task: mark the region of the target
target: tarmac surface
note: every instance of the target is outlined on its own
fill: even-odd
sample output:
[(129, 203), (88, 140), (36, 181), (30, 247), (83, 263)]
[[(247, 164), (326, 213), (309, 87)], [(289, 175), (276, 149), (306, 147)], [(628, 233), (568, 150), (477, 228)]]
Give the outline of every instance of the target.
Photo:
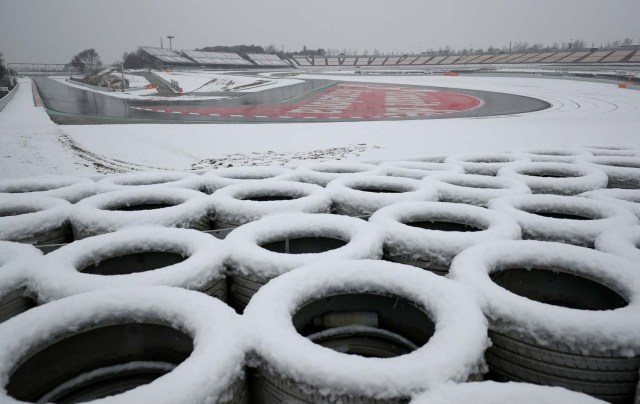
[(69, 86), (46, 77), (34, 77), (35, 84), (51, 119), (58, 124), (189, 123), (264, 123), (287, 122), (317, 122), (432, 119), (497, 116), (539, 111), (551, 107), (547, 102), (533, 98), (501, 93), (471, 90), (413, 86), (353, 83), (347, 81), (307, 80), (302, 83), (253, 93), (236, 94), (226, 99), (197, 100), (174, 97), (170, 100), (141, 100), (123, 99), (96, 92)]

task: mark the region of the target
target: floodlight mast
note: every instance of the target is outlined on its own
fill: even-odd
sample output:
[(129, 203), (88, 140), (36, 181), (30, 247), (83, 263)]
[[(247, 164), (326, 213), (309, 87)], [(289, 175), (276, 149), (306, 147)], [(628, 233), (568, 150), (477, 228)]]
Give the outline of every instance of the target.
[(172, 39), (176, 38), (175, 37), (171, 35), (167, 36), (168, 40), (169, 38), (170, 44), (170, 50), (172, 50)]

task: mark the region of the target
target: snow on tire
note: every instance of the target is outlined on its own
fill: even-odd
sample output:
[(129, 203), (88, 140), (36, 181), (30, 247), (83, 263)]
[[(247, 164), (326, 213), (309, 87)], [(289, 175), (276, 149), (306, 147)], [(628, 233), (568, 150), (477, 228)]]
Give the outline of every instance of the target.
[(202, 177), (192, 173), (173, 171), (150, 171), (146, 172), (133, 172), (120, 175), (114, 175), (108, 176), (96, 183), (101, 192), (108, 192), (118, 190), (129, 189), (133, 187), (149, 186), (181, 188), (200, 190), (202, 183)]
[(225, 239), (230, 251), (228, 261), (230, 289), (229, 302), (235, 309), (242, 310), (259, 288), (272, 279), (297, 267), (316, 262), (330, 262), (348, 259), (378, 259), (382, 256), (383, 242), (382, 236), (373, 225), (359, 219), (338, 215), (294, 213), (288, 214), (271, 215), (257, 221), (246, 224), (236, 229)]
[(486, 404), (504, 404), (508, 403), (529, 404), (605, 404), (607, 403), (590, 396), (558, 387), (541, 386), (532, 384), (511, 382), (507, 383), (498, 383), (490, 381), (481, 382), (454, 384), (448, 384), (434, 389), (415, 397), (409, 404), (442, 404), (463, 403)]
[(640, 226), (634, 226), (620, 229), (615, 229), (602, 234), (595, 242), (595, 248), (600, 251), (606, 252), (629, 259), (634, 262), (640, 262), (640, 249), (637, 247), (640, 246)]
[(46, 255), (42, 260), (47, 269), (35, 272), (34, 277), (38, 283), (38, 301), (45, 302), (85, 292), (129, 286), (146, 286), (163, 285), (195, 290), (226, 301), (226, 277), (224, 265), (227, 254), (223, 242), (210, 235), (193, 230), (155, 227), (149, 227), (131, 228), (76, 241)]
[(438, 200), (444, 202), (450, 202), (468, 204), (486, 207), (490, 201), (501, 196), (517, 194), (531, 194), (530, 189), (522, 182), (513, 178), (503, 177), (494, 177), (483, 175), (449, 173), (433, 174), (423, 180), (431, 183), (438, 191)]
[(18, 194), (24, 196), (40, 196), (60, 198), (72, 203), (76, 202), (93, 195), (97, 192), (96, 185), (92, 180), (80, 177), (64, 176), (43, 176), (26, 178), (1, 180), (0, 183), (0, 195), (7, 194)]
[(246, 181), (267, 180), (281, 180), (279, 181), (289, 180), (291, 177), (292, 170), (284, 167), (270, 166), (260, 167), (262, 166), (251, 166), (247, 167), (234, 167), (211, 170), (202, 175), (203, 188), (206, 193), (211, 194), (217, 190), (227, 186), (241, 183)]
[(219, 229), (233, 228), (275, 213), (330, 213), (331, 207), (331, 199), (328, 192), (322, 187), (312, 184), (287, 181), (249, 181), (239, 184), (231, 185), (216, 191), (211, 198), (215, 211), (213, 227)]
[(199, 293), (175, 288), (157, 286), (130, 288), (81, 294), (46, 304), (7, 321), (0, 329), (0, 377), (2, 384), (0, 399), (3, 403), (34, 402), (100, 401), (107, 403), (186, 403), (199, 402), (238, 403), (245, 402), (243, 362), (246, 345), (242, 326), (236, 314), (223, 303)]
[(507, 239), (520, 239), (521, 233), (520, 228), (515, 221), (502, 214), (479, 207), (454, 203), (436, 202), (409, 202), (397, 204), (380, 209), (368, 220), (378, 228), (385, 238), (384, 247), (385, 259), (426, 269), (441, 275), (446, 274), (454, 257), (466, 248), (484, 241)]
[(493, 344), (486, 355), (492, 378), (559, 386), (591, 395), (607, 401), (630, 402), (635, 392), (640, 364), (640, 276), (634, 263), (610, 254), (570, 245), (529, 240), (525, 241), (506, 241), (483, 243), (465, 250), (453, 262), (450, 273), (452, 278), (467, 285), (480, 300), (490, 324), (490, 334)]
[(5, 195), (0, 195), (0, 240), (12, 241), (36, 245), (60, 244), (71, 241), (72, 237), (69, 222), (69, 217), (72, 205), (65, 200), (56, 198), (39, 196)]
[(603, 145), (593, 145), (589, 146), (584, 146), (580, 148), (590, 153), (594, 156), (636, 156), (640, 155), (640, 150), (636, 149), (635, 147), (629, 146)]
[(522, 151), (532, 162), (550, 162), (569, 163), (573, 163), (581, 161), (585, 158), (593, 155), (590, 152), (582, 148), (550, 148), (546, 149), (535, 149)]
[(579, 195), (579, 196), (591, 199), (605, 201), (613, 203), (632, 211), (636, 216), (640, 218), (640, 190), (622, 189), (602, 189), (588, 192)]
[(270, 282), (257, 293), (243, 315), (251, 326), (256, 356), (256, 376), (252, 386), (260, 403), (304, 402), (405, 403), (410, 396), (449, 381), (462, 382), (475, 377), (484, 370), (483, 353), (488, 344), (485, 321), (475, 299), (456, 283), (414, 267), (381, 261), (363, 260), (315, 264), (296, 269)]
[(381, 176), (366, 174), (355, 174), (334, 180), (325, 187), (330, 193), (333, 204), (332, 210), (336, 213), (349, 216), (369, 216), (379, 209), (386, 206), (396, 203), (410, 201), (435, 201), (438, 196), (437, 191), (430, 183), (407, 178)]
[(576, 195), (585, 192), (607, 187), (608, 179), (606, 173), (601, 170), (587, 164), (576, 164), (552, 162), (533, 162), (531, 163), (516, 163), (506, 166), (499, 171), (498, 175), (515, 178), (525, 183), (531, 190), (535, 194), (543, 194)]
[(39, 250), (30, 245), (4, 241), (0, 241), (0, 323), (28, 310), (36, 305), (35, 301), (31, 288), (32, 284), (30, 275), (30, 271), (36, 267), (42, 254)]
[(495, 176), (501, 168), (515, 162), (526, 162), (530, 161), (528, 157), (520, 153), (466, 153), (453, 155), (446, 158), (445, 162), (463, 167), (465, 173), (471, 174), (491, 176)]
[(608, 177), (608, 188), (640, 189), (640, 157), (618, 156), (597, 156), (586, 159), (591, 164), (605, 172)]
[(167, 227), (191, 228), (199, 230), (209, 230), (209, 215), (212, 209), (210, 200), (208, 196), (198, 191), (186, 189), (157, 187), (138, 187), (131, 189), (109, 192), (91, 197), (75, 205), (71, 217), (71, 223), (74, 237), (78, 239), (115, 231), (125, 227), (145, 225), (151, 225)]
[(429, 175), (445, 172), (463, 173), (464, 171), (461, 166), (455, 164), (431, 162), (409, 161), (386, 161), (379, 164), (379, 169), (375, 171), (375, 175), (398, 177), (404, 177), (414, 179), (421, 179)]
[(347, 175), (359, 173), (373, 173), (378, 167), (372, 164), (343, 162), (335, 161), (324, 162), (302, 165), (295, 169), (293, 173), (295, 179), (302, 182), (311, 183), (322, 186), (326, 186), (329, 182)]
[(544, 241), (554, 241), (588, 247), (592, 247), (598, 236), (609, 230), (638, 224), (638, 218), (630, 211), (612, 203), (571, 196), (547, 195), (515, 195), (498, 198), (490, 203), (489, 208), (502, 213), (514, 220), (521, 226), (523, 238)]

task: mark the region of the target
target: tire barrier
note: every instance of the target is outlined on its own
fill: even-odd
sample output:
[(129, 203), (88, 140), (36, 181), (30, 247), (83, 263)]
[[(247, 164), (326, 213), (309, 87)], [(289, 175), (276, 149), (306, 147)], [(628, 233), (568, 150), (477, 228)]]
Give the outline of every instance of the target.
[(7, 321), (0, 329), (0, 378), (4, 387), (0, 390), (0, 402), (82, 402), (100, 399), (106, 403), (136, 402), (141, 403), (211, 402), (222, 403), (246, 403), (243, 366), (246, 339), (237, 315), (223, 303), (196, 292), (166, 287), (141, 287), (81, 294), (46, 304)]
[(2, 180), (0, 182), (0, 195), (8, 194), (30, 196), (42, 196), (63, 199), (69, 202), (74, 203), (93, 195), (97, 192), (96, 185), (92, 180), (84, 178), (65, 176), (44, 176), (42, 177), (37, 177)]
[(601, 189), (599, 190), (587, 192), (579, 195), (580, 196), (596, 200), (600, 200), (613, 203), (625, 208), (636, 214), (636, 216), (640, 218), (640, 190), (620, 189)]
[(446, 275), (454, 257), (465, 249), (480, 242), (504, 239), (521, 239), (521, 230), (515, 221), (500, 213), (474, 206), (453, 203), (437, 202), (406, 202), (379, 209), (369, 220), (384, 236), (384, 256), (386, 260), (416, 266), (433, 272), (440, 275)]
[(515, 221), (521, 226), (523, 239), (546, 241), (553, 241), (587, 247), (593, 247), (596, 239), (603, 233), (610, 230), (633, 225), (638, 223), (638, 218), (631, 212), (626, 209), (611, 203), (572, 196), (546, 195), (515, 195), (498, 198), (490, 203), (489, 208), (502, 213)]
[(35, 271), (33, 276), (36, 282), (39, 302), (46, 302), (85, 292), (131, 286), (149, 286), (162, 285), (194, 290), (226, 301), (226, 275), (224, 265), (227, 254), (223, 242), (210, 235), (193, 230), (155, 227), (141, 227), (127, 229), (83, 239), (64, 246), (46, 255), (42, 260), (47, 270)]
[(269, 281), (293, 269), (307, 264), (319, 262), (331, 262), (348, 259), (378, 259), (382, 257), (383, 243), (382, 236), (372, 224), (355, 218), (325, 214), (299, 214), (289, 214), (273, 215), (242, 226), (233, 231), (225, 240), (230, 251), (228, 261), (230, 290), (229, 297), (229, 304), (241, 312), (257, 290)]
[(438, 200), (444, 202), (449, 202), (476, 205), (484, 207), (488, 206), (490, 201), (501, 196), (519, 194), (531, 194), (530, 189), (522, 182), (513, 178), (503, 177), (494, 177), (483, 175), (448, 173), (443, 173), (439, 174), (435, 174), (423, 180), (431, 182), (438, 191)]
[(68, 242), (72, 240), (71, 230), (69, 224), (69, 217), (72, 205), (65, 200), (56, 198), (40, 196), (0, 195), (0, 240), (11, 241), (37, 245), (58, 244)]
[(12, 242), (0, 241), (0, 323), (28, 310), (36, 305), (35, 299), (32, 292), (29, 287), (31, 282), (30, 271), (37, 263), (42, 255), (41, 251), (30, 245)]
[(74, 237), (80, 239), (96, 235), (115, 231), (125, 227), (147, 225), (187, 228), (206, 230), (210, 229), (209, 218), (212, 207), (209, 197), (202, 193), (197, 191), (186, 189), (162, 187), (141, 187), (137, 188), (110, 192), (94, 196), (82, 201), (75, 206), (70, 219)]
[(444, 172), (448, 172), (463, 173), (464, 171), (461, 166), (453, 164), (432, 162), (408, 161), (390, 161), (388, 162), (383, 162), (379, 164), (379, 169), (375, 171), (375, 175), (398, 177), (402, 177), (414, 179), (422, 179), (429, 175)]
[(585, 393), (610, 402), (632, 402), (635, 393), (640, 365), (640, 276), (634, 263), (613, 255), (569, 245), (536, 241), (502, 241), (480, 244), (468, 249), (456, 257), (451, 268), (452, 278), (466, 284), (480, 300), (485, 314), (489, 320), (490, 336), (494, 345), (486, 352), (490, 378), (558, 386)]
[(608, 188), (636, 189), (640, 189), (640, 157), (618, 156), (597, 156), (588, 158), (589, 162), (606, 173), (608, 177)]
[(203, 189), (206, 193), (211, 194), (217, 190), (224, 187), (248, 181), (263, 180), (278, 180), (282, 181), (291, 179), (292, 170), (282, 167), (262, 167), (253, 166), (249, 167), (235, 167), (211, 170), (202, 175), (202, 183)]
[(488, 344), (485, 332), (486, 322), (473, 299), (456, 283), (413, 267), (387, 262), (364, 260), (317, 264), (299, 268), (271, 281), (256, 294), (243, 315), (251, 326), (256, 356), (255, 368), (252, 378), (252, 403), (308, 402), (391, 403), (406, 402), (411, 395), (449, 381), (461, 382), (474, 377), (484, 369), (483, 353)]
[(592, 157), (591, 153), (583, 148), (551, 148), (549, 149), (536, 149), (524, 151), (522, 152), (533, 162), (548, 162), (571, 163), (581, 162), (584, 158)]
[(594, 156), (636, 156), (640, 155), (640, 150), (630, 146), (618, 146), (611, 145), (607, 146), (585, 146), (580, 148), (590, 153)]
[(398, 177), (389, 177), (365, 174), (356, 174), (337, 179), (328, 184), (326, 188), (330, 193), (333, 204), (333, 213), (350, 216), (369, 216), (379, 209), (395, 203), (411, 201), (432, 201), (437, 200), (438, 194), (436, 189), (428, 182)]
[(150, 171), (148, 172), (135, 172), (119, 175), (109, 176), (97, 182), (98, 189), (102, 192), (106, 192), (143, 187), (144, 186), (183, 188), (197, 190), (201, 190), (202, 184), (202, 177), (192, 173), (173, 171)]
[(445, 162), (461, 166), (466, 174), (471, 174), (491, 176), (495, 176), (501, 168), (515, 162), (527, 162), (531, 160), (526, 155), (518, 153), (466, 153), (453, 155), (446, 158)]
[(640, 249), (637, 247), (640, 246), (640, 226), (633, 226), (625, 228), (612, 230), (601, 235), (595, 242), (595, 247), (597, 250), (617, 255), (618, 256), (626, 258), (636, 263), (640, 261)]
[(373, 173), (377, 169), (376, 165), (361, 163), (335, 162), (323, 162), (313, 164), (303, 165), (295, 169), (293, 173), (295, 179), (302, 182), (310, 183), (322, 186), (326, 186), (330, 182), (341, 177), (352, 174)]
[(533, 162), (531, 163), (515, 163), (501, 169), (498, 175), (515, 178), (525, 183), (534, 194), (542, 194), (575, 195), (586, 192), (607, 187), (608, 179), (607, 175), (603, 171), (591, 166), (566, 163), (550, 162)]
[(218, 190), (212, 194), (211, 200), (215, 209), (212, 227), (218, 229), (234, 228), (246, 223), (259, 219), (265, 216), (280, 213), (330, 213), (332, 203), (329, 193), (322, 187), (312, 184), (287, 181), (248, 181), (240, 184), (231, 185)]
[(505, 383), (498, 383), (490, 381), (473, 383), (451, 384), (433, 389), (414, 398), (409, 404), (444, 404), (459, 403), (492, 404), (517, 403), (524, 404), (565, 404), (569, 403), (576, 404), (605, 404), (605, 402), (584, 394), (579, 393), (558, 387), (541, 386), (532, 384), (511, 382)]

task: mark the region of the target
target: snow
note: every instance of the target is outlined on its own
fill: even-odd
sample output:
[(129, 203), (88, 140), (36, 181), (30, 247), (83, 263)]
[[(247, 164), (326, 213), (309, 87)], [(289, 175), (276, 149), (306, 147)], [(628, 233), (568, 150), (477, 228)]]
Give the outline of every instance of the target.
[[(461, 285), (414, 267), (380, 261), (362, 260), (329, 264), (320, 263), (296, 269), (271, 281), (259, 290), (245, 310), (244, 316), (251, 325), (250, 331), (255, 350), (264, 366), (299, 383), (305, 383), (325, 394), (339, 395), (346, 394), (378, 399), (387, 399), (405, 397), (448, 381), (462, 382), (484, 368), (483, 352), (489, 343), (486, 332), (486, 321), (478, 309), (477, 303)], [(386, 294), (405, 298), (424, 310), (436, 325), (435, 333), (426, 344), (411, 353), (391, 358), (372, 358), (345, 354), (317, 345), (297, 333), (291, 319), (299, 307), (316, 299), (334, 294), (363, 293)]]
[(17, 260), (30, 260), (43, 254), (40, 251), (31, 245), (7, 241), (0, 241), (0, 268), (5, 268), (3, 267)]
[[(502, 214), (478, 207), (457, 203), (435, 202), (405, 202), (382, 208), (372, 215), (369, 221), (377, 227), (383, 234), (385, 238), (384, 248), (386, 253), (393, 257), (408, 258), (414, 260), (430, 262), (440, 266), (448, 267), (455, 256), (467, 248), (481, 242), (504, 239), (521, 239), (521, 229), (516, 222)], [(467, 232), (432, 230), (409, 226), (410, 223), (423, 222), (445, 222), (461, 224), (473, 227), (478, 230)]]
[(29, 276), (42, 255), (42, 252), (31, 245), (5, 241), (0, 241), (0, 301), (11, 293), (26, 287), (30, 282)]
[[(347, 259), (379, 259), (382, 255), (383, 237), (373, 225), (362, 220), (345, 216), (321, 214), (291, 213), (271, 215), (244, 225), (231, 232), (225, 240), (230, 251), (228, 266), (232, 269), (232, 273), (238, 273), (262, 280), (269, 280), (293, 269), (307, 264), (321, 262), (334, 262)], [(260, 246), (273, 242), (304, 237), (319, 237), (337, 239), (346, 242), (345, 246), (319, 253), (289, 254), (270, 251)]]
[(356, 173), (373, 173), (376, 169), (376, 165), (361, 163), (353, 163), (337, 161), (329, 161), (329, 162), (301, 164), (296, 169), (294, 173), (293, 178), (300, 181), (325, 186), (330, 182), (344, 176)]
[(520, 194), (531, 194), (530, 189), (522, 182), (516, 179), (505, 177), (495, 177), (483, 175), (464, 174), (456, 173), (440, 173), (429, 176), (425, 180), (433, 185), (438, 191), (439, 196), (438, 201), (461, 203), (476, 205), (486, 207), (490, 201), (501, 196)]
[(561, 162), (517, 162), (504, 167), (498, 172), (498, 176), (504, 176), (519, 180), (525, 183), (531, 190), (535, 194), (544, 194), (575, 195), (593, 190), (607, 187), (608, 179), (607, 175), (601, 170), (592, 166), (584, 164), (576, 164)]
[(124, 189), (139, 188), (143, 186), (184, 188), (197, 190), (201, 190), (202, 180), (200, 176), (190, 173), (170, 171), (147, 171), (145, 172), (134, 172), (121, 175), (111, 176), (106, 177), (97, 183), (98, 189), (102, 192)]
[[(214, 237), (194, 230), (153, 227), (132, 228), (75, 241), (45, 256), (43, 262), (48, 270), (35, 272), (34, 279), (39, 301), (46, 302), (85, 292), (129, 286), (146, 286), (163, 285), (203, 291), (209, 286), (225, 277), (224, 262), (227, 254), (222, 242)], [(150, 271), (120, 275), (99, 275), (83, 273), (84, 269), (111, 258), (146, 252), (167, 252), (179, 254), (185, 258), (182, 262)]]
[(529, 159), (526, 155), (515, 153), (466, 153), (462, 154), (457, 154), (450, 156), (445, 159), (446, 162), (452, 164), (456, 164), (463, 167), (465, 173), (481, 175), (496, 175), (501, 168), (513, 162), (520, 161), (529, 161)]
[[(57, 338), (89, 328), (117, 323), (153, 323), (166, 324), (185, 333), (193, 339), (194, 349), (191, 355), (169, 373), (151, 383), (120, 394), (102, 399), (104, 403), (136, 403), (145, 402), (164, 403), (217, 401), (237, 379), (243, 377), (243, 361), (246, 348), (247, 338), (243, 338), (243, 327), (237, 315), (225, 304), (200, 293), (174, 288), (158, 286), (129, 288), (81, 294), (49, 303), (31, 310), (4, 323), (0, 330), (0, 379), (6, 384), (16, 365), (40, 348), (52, 344)], [(18, 403), (1, 388), (0, 401), (10, 403)]]
[(584, 197), (611, 202), (619, 205), (633, 212), (640, 218), (640, 190), (632, 189), (602, 189), (588, 192), (578, 195)]
[(203, 187), (206, 192), (210, 194), (214, 192), (218, 189), (229, 185), (238, 184), (246, 181), (265, 180), (286, 180), (290, 178), (291, 170), (286, 168), (274, 166), (268, 167), (251, 166), (249, 167), (230, 167), (207, 171), (203, 176)]
[(384, 161), (379, 164), (379, 169), (375, 171), (375, 175), (380, 175), (396, 177), (405, 177), (415, 179), (421, 179), (429, 175), (444, 172), (457, 172), (462, 173), (463, 171), (462, 167), (453, 164), (434, 162), (408, 161)]
[(573, 148), (538, 148), (540, 149), (526, 150), (522, 152), (527, 155), (530, 160), (534, 162), (557, 162), (572, 163), (579, 162), (581, 157), (583, 158), (591, 156), (591, 153), (585, 149)]
[[(210, 199), (200, 192), (188, 189), (161, 187), (140, 187), (101, 194), (85, 199), (74, 206), (70, 219), (74, 237), (80, 239), (136, 225), (152, 225), (168, 227), (197, 228), (203, 230), (208, 229), (208, 216), (212, 209)], [(140, 205), (170, 205), (165, 207), (131, 211), (119, 210), (127, 207), (134, 207)]]
[(39, 196), (5, 195), (0, 195), (0, 240), (27, 242), (35, 238), (39, 238), (68, 226), (71, 204), (64, 200), (55, 198)]
[(608, 188), (632, 188), (636, 189), (640, 188), (640, 157), (622, 156), (594, 156), (586, 159), (596, 167), (602, 170), (608, 175), (609, 181)]
[[(564, 244), (527, 240), (523, 241), (503, 241), (482, 243), (468, 249), (455, 258), (451, 267), (450, 276), (470, 288), (479, 299), (492, 329), (504, 332), (517, 332), (532, 338), (541, 346), (551, 346), (556, 343), (567, 344), (587, 355), (612, 355), (630, 357), (640, 355), (640, 275), (634, 263), (612, 255), (585, 248)], [(548, 268), (584, 277), (602, 284), (615, 291), (628, 301), (628, 305), (614, 310), (586, 310), (572, 309), (538, 302), (512, 293), (494, 283), (488, 274), (510, 268)]]
[(584, 394), (575, 392), (559, 387), (540, 386), (531, 384), (511, 382), (507, 383), (500, 383), (488, 381), (483, 382), (442, 385), (415, 397), (409, 404), (442, 404), (463, 403), (486, 404), (504, 404), (508, 403), (531, 404), (605, 404), (605, 402)]
[[(317, 185), (287, 181), (248, 181), (228, 186), (213, 193), (211, 200), (215, 210), (216, 228), (226, 228), (238, 226), (271, 214), (300, 212), (307, 213), (330, 213), (332, 201), (328, 192), (323, 188)], [(292, 199), (260, 201), (251, 199), (263, 197), (284, 197)]]
[(640, 227), (638, 226), (624, 228), (611, 230), (599, 236), (595, 243), (595, 248), (600, 251), (611, 253), (631, 260), (636, 263), (640, 260), (640, 250), (638, 247), (640, 244)]
[(250, 76), (244, 76), (237, 74), (221, 74), (217, 72), (203, 71), (188, 72), (176, 71), (171, 72), (167, 71), (154, 72), (154, 74), (167, 81), (177, 80), (181, 89), (186, 93), (232, 92), (243, 93), (254, 92), (286, 86), (302, 82), (302, 80), (269, 78)]
[(44, 176), (40, 177), (32, 177), (16, 179), (0, 180), (0, 195), (7, 194), (18, 194), (26, 196), (42, 196), (55, 197), (63, 199), (73, 203), (77, 202), (96, 193), (96, 185), (93, 181), (89, 179), (67, 176)]
[[(489, 204), (489, 208), (502, 213), (513, 219), (521, 226), (523, 238), (545, 241), (556, 241), (583, 246), (591, 247), (599, 235), (609, 230), (638, 224), (638, 218), (631, 212), (615, 204), (603, 201), (571, 196), (545, 195), (513, 195), (499, 198), (494, 200)], [(578, 216), (574, 219), (568, 218), (547, 217), (546, 214)]]

